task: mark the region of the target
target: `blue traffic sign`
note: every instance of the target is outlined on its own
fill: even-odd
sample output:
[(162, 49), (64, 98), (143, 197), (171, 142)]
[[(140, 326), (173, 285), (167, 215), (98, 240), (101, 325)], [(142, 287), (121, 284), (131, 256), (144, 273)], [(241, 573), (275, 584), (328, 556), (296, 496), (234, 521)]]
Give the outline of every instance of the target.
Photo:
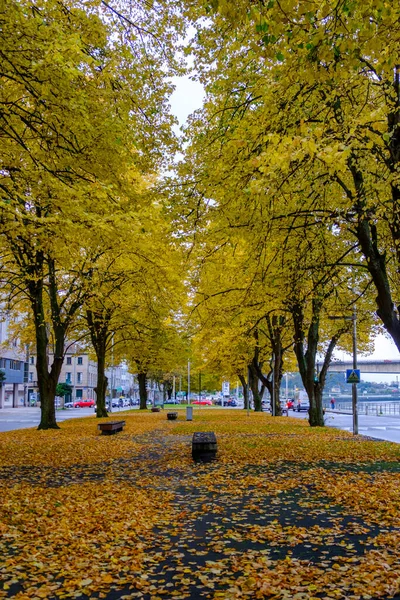
[(349, 383), (360, 383), (360, 370), (358, 369), (347, 369), (346, 372), (346, 382)]

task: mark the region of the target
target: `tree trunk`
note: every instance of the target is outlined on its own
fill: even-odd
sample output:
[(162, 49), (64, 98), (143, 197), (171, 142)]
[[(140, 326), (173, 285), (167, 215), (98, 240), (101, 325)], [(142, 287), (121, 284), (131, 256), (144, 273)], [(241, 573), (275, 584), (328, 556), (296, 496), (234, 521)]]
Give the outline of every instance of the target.
[(94, 389), (96, 393), (96, 417), (99, 418), (107, 417), (108, 415), (106, 407), (106, 392), (108, 383), (108, 379), (105, 373), (105, 357), (106, 351), (104, 346), (103, 351), (97, 352), (96, 350), (97, 364), (97, 384)]
[(259, 390), (259, 380), (253, 364), (253, 362), (250, 366), (250, 387), (253, 395), (254, 411), (258, 412), (262, 412), (262, 403), (261, 396)]
[(325, 385), (327, 373), (332, 357), (333, 352), (341, 336), (349, 330), (349, 325), (345, 323), (335, 334), (330, 341), (324, 357), (322, 368), (319, 374), (316, 373), (316, 358), (318, 349), (319, 333), (319, 316), (321, 308), (321, 302), (317, 300), (313, 299), (312, 304), (312, 320), (308, 330), (307, 341), (307, 349), (305, 352), (304, 317), (303, 308), (299, 302), (295, 302), (291, 307), (295, 333), (295, 343), (294, 347), (301, 377), (310, 402), (309, 419), (310, 426), (324, 426), (324, 416), (322, 404), (322, 396)]
[(164, 401), (167, 399), (169, 401), (171, 400), (173, 391), (173, 385), (171, 380), (167, 379), (163, 381), (164, 397)]
[[(282, 342), (282, 331), (286, 321), (284, 317), (275, 315), (266, 315), (265, 318), (267, 323), (269, 340), (271, 344), (274, 360), (274, 365), (270, 369), (270, 373), (266, 377), (262, 371), (262, 365), (259, 360), (258, 330), (255, 328), (254, 336), (257, 342), (252, 362), (253, 371), (261, 382), (263, 387), (269, 391), (270, 397), (271, 414), (281, 417), (282, 413), (280, 402), (280, 390), (283, 373), (283, 358), (284, 350)], [(273, 407), (273, 398), (275, 405)], [(273, 378), (270, 377), (273, 373)]]
[(244, 409), (246, 410), (251, 407), (249, 407), (249, 393), (248, 385), (246, 379), (241, 373), (237, 373), (237, 375), (241, 383), (243, 389), (244, 403)]
[(144, 372), (139, 372), (138, 375), (139, 392), (140, 404), (139, 409), (143, 410), (147, 409), (147, 389), (146, 384), (147, 374)]
[(315, 377), (316, 358), (319, 338), (319, 318), (321, 307), (321, 302), (313, 297), (312, 304), (312, 317), (311, 322), (308, 328), (307, 343), (307, 349), (305, 350), (304, 316), (303, 307), (299, 301), (293, 302), (291, 309), (295, 331), (294, 348), (302, 381), (308, 396), (310, 405), (309, 416), (309, 420), (310, 426), (324, 426), (324, 422), (322, 404), (322, 389), (320, 389), (320, 393), (316, 393), (315, 386), (316, 386)]
[(322, 390), (319, 384), (315, 384), (307, 387), (306, 389), (309, 399), (310, 403), (309, 418), (309, 422), (311, 426), (324, 426), (324, 419), (322, 403)]
[[(282, 365), (283, 363), (283, 352), (281, 352), (276, 355), (274, 366), (274, 381), (270, 378), (272, 370), (268, 376), (263, 375), (261, 366), (254, 357), (252, 363), (254, 371), (264, 387), (268, 390), (270, 397), (271, 414), (278, 416), (282, 415), (279, 397), (281, 384), (283, 373)], [(275, 412), (273, 409), (272, 401), (273, 385), (275, 388)]]
[(56, 344), (53, 363), (49, 373), (48, 354), (49, 353), (47, 327), (44, 316), (43, 297), (43, 291), (42, 280), (31, 284), (30, 289), (30, 296), (35, 326), (37, 358), (37, 364), (36, 364), (41, 407), (41, 419), (38, 428), (39, 430), (54, 429), (59, 429), (56, 420), (55, 401), (56, 389), (63, 362), (63, 356), (64, 338), (56, 340)]
[(107, 343), (109, 336), (109, 330), (110, 314), (97, 312), (89, 309), (85, 312), (92, 344), (96, 354), (97, 362), (97, 384), (94, 389), (96, 393), (96, 418), (108, 417), (106, 406), (106, 394), (108, 379), (105, 374)]

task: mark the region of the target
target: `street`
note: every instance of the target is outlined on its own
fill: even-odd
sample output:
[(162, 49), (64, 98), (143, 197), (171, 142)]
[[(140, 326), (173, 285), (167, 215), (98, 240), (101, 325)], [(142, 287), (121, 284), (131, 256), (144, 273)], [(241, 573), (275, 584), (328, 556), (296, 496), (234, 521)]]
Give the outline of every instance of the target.
[[(400, 417), (388, 416), (359, 415), (359, 434), (383, 440), (400, 443)], [(37, 427), (40, 421), (40, 408), (32, 407), (30, 408), (22, 407), (20, 408), (9, 408), (0, 410), (0, 432)], [(352, 415), (340, 413), (333, 410), (327, 410), (325, 417), (326, 425), (332, 427), (348, 431), (352, 431)], [(56, 414), (57, 422), (61, 422), (70, 419), (95, 415), (92, 408), (75, 409), (61, 410), (57, 410)], [(306, 412), (299, 412), (290, 410), (288, 416), (307, 420), (308, 416)], [(130, 409), (124, 408), (119, 409), (115, 408), (111, 414), (118, 413), (121, 411)], [(236, 410), (227, 408), (225, 410)], [(202, 411), (204, 407), (199, 407)]]
[[(359, 434), (383, 440), (400, 443), (400, 417), (394, 416), (359, 415), (358, 419), (359, 425)], [(327, 426), (336, 428), (348, 431), (352, 431), (352, 415), (335, 412), (335, 410), (327, 410), (325, 416), (325, 421)], [(308, 419), (307, 413), (302, 412), (300, 413), (289, 410), (289, 416), (299, 418)]]
[[(34, 407), (20, 407), (18, 408), (7, 408), (0, 410), (0, 432), (10, 431), (27, 428), (33, 428), (38, 426), (40, 421), (40, 408)], [(93, 408), (75, 408), (77, 409), (61, 410), (56, 410), (56, 417), (58, 423), (68, 419), (89, 416), (94, 414)]]

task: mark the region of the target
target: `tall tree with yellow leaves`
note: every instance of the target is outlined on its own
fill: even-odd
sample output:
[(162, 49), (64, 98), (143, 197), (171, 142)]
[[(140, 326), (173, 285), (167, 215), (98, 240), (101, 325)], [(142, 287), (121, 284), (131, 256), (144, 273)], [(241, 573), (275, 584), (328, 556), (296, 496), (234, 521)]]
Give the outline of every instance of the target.
[[(2, 84), (0, 102), (2, 123), (0, 169), (2, 200), (0, 208), (2, 264), (1, 269), (8, 302), (15, 303), (21, 298), (28, 298), (35, 324), (38, 379), (41, 402), (41, 429), (56, 428), (54, 401), (55, 390), (63, 360), (65, 340), (82, 306), (92, 295), (90, 280), (94, 266), (105, 254), (100, 239), (115, 232), (109, 226), (116, 217), (135, 210), (142, 178), (158, 170), (163, 160), (163, 147), (171, 142), (170, 127), (172, 121), (167, 112), (167, 93), (171, 88), (160, 69), (147, 80), (157, 61), (139, 38), (135, 53), (132, 45), (126, 45), (99, 13), (102, 2), (87, 3), (76, 0), (63, 2), (39, 0), (33, 4), (27, 1), (8, 3), (4, 6), (0, 53)], [(49, 330), (54, 338), (54, 361), (48, 366)]]
[[(195, 21), (198, 30), (192, 46), (199, 75), (210, 95), (219, 100), (210, 119), (220, 123), (220, 140), (228, 135), (232, 151), (234, 145), (249, 162), (242, 161), (241, 178), (248, 176), (251, 190), (264, 185), (268, 190), (270, 202), (286, 210), (284, 198), (289, 189), (293, 192), (292, 177), (300, 173), (307, 174), (308, 195), (314, 199), (313, 207), (302, 211), (310, 226), (322, 218), (351, 235), (360, 249), (376, 290), (377, 314), (400, 350), (400, 320), (395, 301), (399, 294), (400, 248), (399, 186), (400, 150), (400, 5), (385, 0), (285, 1), (241, 0), (236, 3), (217, 0), (205, 9), (203, 3), (191, 3), (187, 10)], [(241, 134), (232, 136), (231, 123), (233, 119), (245, 121)], [(299, 191), (304, 195), (304, 184)]]

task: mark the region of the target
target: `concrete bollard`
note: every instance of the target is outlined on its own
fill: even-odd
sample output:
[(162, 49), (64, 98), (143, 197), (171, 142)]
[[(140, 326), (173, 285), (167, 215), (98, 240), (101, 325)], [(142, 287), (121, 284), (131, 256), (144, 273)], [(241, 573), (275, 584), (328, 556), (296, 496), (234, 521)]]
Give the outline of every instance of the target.
[(193, 406), (187, 406), (186, 409), (186, 420), (188, 421), (192, 421), (193, 419)]

